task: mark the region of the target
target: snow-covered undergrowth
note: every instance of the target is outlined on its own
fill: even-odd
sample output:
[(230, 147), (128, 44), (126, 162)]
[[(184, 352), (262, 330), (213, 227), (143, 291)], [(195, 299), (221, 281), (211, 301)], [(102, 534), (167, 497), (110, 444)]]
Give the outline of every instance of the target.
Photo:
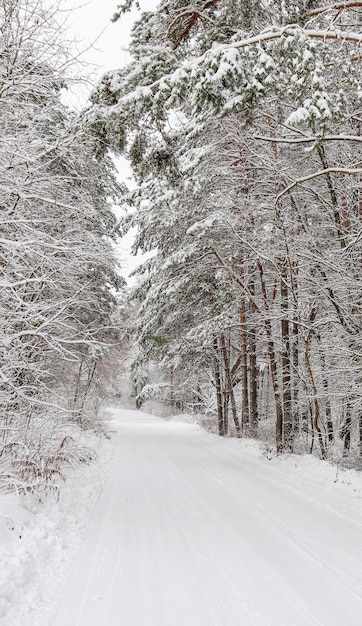
[(66, 469), (66, 480), (58, 482), (59, 498), (52, 497), (51, 492), (41, 503), (34, 498), (18, 495), (0, 495), (0, 559), (2, 565), (0, 571), (0, 623), (15, 626), (29, 626), (29, 624), (42, 624), (42, 617), (46, 616), (67, 570), (81, 542), (87, 520), (95, 504), (107, 476), (112, 457), (113, 441), (101, 434), (96, 435), (89, 433), (83, 435), (84, 450), (88, 450), (93, 461), (80, 463)]
[(8, 432), (6, 440), (0, 447), (0, 494), (14, 493), (27, 496), (42, 501), (50, 495), (58, 497), (59, 481), (65, 478), (64, 472), (67, 468), (76, 466), (77, 464), (94, 460), (95, 454), (92, 446), (88, 446), (83, 430), (75, 423), (38, 418), (32, 420), (31, 424), (19, 431)]

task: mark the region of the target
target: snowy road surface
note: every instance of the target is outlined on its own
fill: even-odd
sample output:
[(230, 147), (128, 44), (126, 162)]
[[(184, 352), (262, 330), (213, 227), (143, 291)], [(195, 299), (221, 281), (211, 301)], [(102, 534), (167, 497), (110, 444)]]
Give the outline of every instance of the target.
[(87, 528), (84, 541), (60, 598), (56, 614), (50, 622), (54, 626), (362, 626), (362, 521), (360, 500), (356, 499), (357, 506), (353, 509), (339, 494), (334, 501), (333, 492), (313, 494), (313, 486), (306, 494), (302, 483), (295, 486), (264, 460), (249, 454), (245, 460), (237, 441), (224, 441), (201, 430), (197, 426), (165, 420), (135, 411), (120, 410), (114, 412), (117, 432), (116, 450), (109, 476)]

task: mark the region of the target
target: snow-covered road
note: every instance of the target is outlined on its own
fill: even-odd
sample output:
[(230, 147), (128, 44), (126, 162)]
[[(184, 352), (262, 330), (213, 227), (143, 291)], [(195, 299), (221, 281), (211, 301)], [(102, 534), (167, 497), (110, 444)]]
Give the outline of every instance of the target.
[(362, 506), (356, 497), (353, 507), (343, 493), (333, 498), (333, 489), (326, 492), (305, 488), (303, 481), (283, 480), (283, 472), (252, 454), (244, 457), (239, 442), (219, 439), (193, 425), (169, 421), (135, 411), (119, 410), (114, 412), (117, 432), (114, 458), (109, 476), (88, 525), (84, 540), (66, 585), (59, 597), (57, 611), (50, 622), (55, 626), (362, 626)]

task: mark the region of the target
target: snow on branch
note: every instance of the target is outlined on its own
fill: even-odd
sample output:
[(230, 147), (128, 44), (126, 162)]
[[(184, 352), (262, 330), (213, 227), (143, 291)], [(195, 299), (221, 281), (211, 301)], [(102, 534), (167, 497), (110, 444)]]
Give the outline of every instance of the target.
[(320, 15), (329, 11), (341, 11), (345, 9), (362, 7), (362, 1), (350, 0), (346, 0), (344, 1), (335, 3), (331, 5), (324, 6), (316, 8), (307, 12), (305, 17), (314, 17)]
[(355, 169), (336, 167), (331, 167), (319, 171), (301, 178), (297, 179), (277, 195), (275, 202), (276, 205), (282, 197), (289, 192), (294, 188), (299, 185), (319, 177), (333, 173), (338, 173), (346, 175), (355, 175), (362, 174), (362, 168)]
[(265, 141), (273, 143), (295, 144), (306, 143), (317, 143), (323, 141), (343, 141), (362, 142), (362, 136), (348, 135), (327, 135), (323, 136), (295, 137), (275, 137), (256, 135), (254, 137), (255, 140)]
[[(297, 26), (291, 26), (270, 28), (258, 35), (227, 44), (221, 44), (213, 47), (200, 56), (186, 61), (177, 69), (146, 85), (138, 86), (121, 97), (117, 103), (110, 107), (110, 112), (115, 112), (132, 102), (137, 103), (142, 100), (152, 104), (154, 100), (154, 93), (158, 91), (167, 99), (174, 92), (176, 99), (178, 90), (182, 96), (190, 92), (190, 83), (196, 83), (203, 94), (206, 84), (216, 85), (217, 80), (221, 82), (227, 74), (236, 76), (243, 65), (239, 52), (251, 48), (258, 48), (261, 44), (301, 36), (306, 40), (311, 39), (325, 41), (351, 42), (358, 44), (362, 44), (362, 33), (347, 31), (339, 29), (302, 29)], [(260, 60), (263, 67), (263, 71), (267, 76), (266, 85), (271, 83), (270, 69), (275, 63), (264, 51)], [(264, 90), (258, 75), (251, 75), (250, 82), (254, 92)], [(229, 103), (229, 110), (242, 103), (242, 95), (238, 94)], [(199, 67), (205, 75), (200, 82)]]
[(214, 22), (203, 12), (206, 10), (211, 8), (217, 4), (220, 0), (207, 0), (204, 4), (201, 10), (194, 7), (192, 7), (183, 11), (176, 16), (171, 23), (168, 29), (169, 34), (183, 18), (188, 18), (187, 21), (178, 37), (176, 42), (174, 46), (174, 50), (176, 50), (184, 40), (188, 39), (191, 31), (196, 23), (200, 20), (206, 20), (212, 23)]
[[(320, 30), (316, 29), (303, 29), (303, 32), (307, 37), (312, 38), (325, 40), (327, 39), (347, 41), (352, 41), (358, 43), (362, 42), (362, 34), (348, 32), (341, 30), (334, 30), (324, 29)], [(233, 43), (229, 47), (238, 49), (258, 44), (265, 41), (270, 41), (274, 39), (279, 39), (285, 36), (295, 35), (295, 28), (285, 27), (287, 28), (280, 28), (262, 33), (259, 35)]]
[(167, 30), (168, 34), (181, 18), (195, 16), (195, 19), (202, 19), (210, 22), (213, 23), (213, 20), (203, 13), (195, 9), (191, 9), (184, 11), (173, 19)]

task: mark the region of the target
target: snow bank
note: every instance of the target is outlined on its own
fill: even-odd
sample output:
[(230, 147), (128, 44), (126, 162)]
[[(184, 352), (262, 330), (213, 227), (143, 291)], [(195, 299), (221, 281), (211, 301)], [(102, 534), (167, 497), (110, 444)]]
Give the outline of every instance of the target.
[(3, 546), (11, 544), (15, 541), (21, 539), (25, 522), (29, 521), (31, 514), (25, 509), (19, 505), (17, 497), (13, 495), (0, 495), (0, 546)]
[(95, 505), (108, 473), (112, 457), (113, 442), (102, 436), (92, 438), (88, 435), (86, 443), (97, 450), (98, 461), (89, 465), (84, 464), (68, 472), (67, 481), (61, 486), (59, 502), (50, 501), (37, 505), (30, 503), (32, 511), (26, 510), (14, 496), (1, 496), (0, 501), (0, 623), (10, 626), (44, 626), (49, 624), (48, 617), (58, 590), (81, 543), (87, 521)]
[(325, 503), (335, 507), (344, 508), (351, 510), (360, 510), (362, 494), (362, 472), (351, 469), (342, 468), (328, 461), (321, 460), (309, 454), (278, 454), (270, 451), (269, 447), (259, 441), (251, 439), (241, 439), (228, 438), (220, 440), (222, 446), (239, 448), (242, 457), (254, 462), (260, 470), (272, 473), (273, 477), (285, 485), (289, 485), (292, 489), (304, 494), (315, 500), (322, 498)]
[[(246, 439), (227, 438), (219, 438), (220, 445), (227, 447), (238, 447), (243, 457), (258, 460), (265, 468), (272, 467), (274, 472), (280, 475), (280, 481), (296, 486), (303, 493), (324, 494), (329, 489), (337, 499), (338, 493), (352, 495), (362, 499), (362, 472), (341, 467), (329, 461), (323, 461), (310, 454), (277, 454), (261, 441), (245, 438)], [(210, 433), (212, 429), (208, 427), (207, 416), (184, 414), (177, 414), (170, 419), (186, 423), (195, 423)], [(210, 435), (215, 436), (215, 433)]]

